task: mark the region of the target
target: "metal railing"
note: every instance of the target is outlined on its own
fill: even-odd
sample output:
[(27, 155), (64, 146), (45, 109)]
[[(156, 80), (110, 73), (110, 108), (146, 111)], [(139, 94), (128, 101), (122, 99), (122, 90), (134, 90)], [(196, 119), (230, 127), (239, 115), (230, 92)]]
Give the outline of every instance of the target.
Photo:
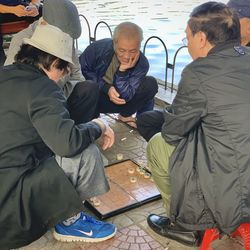
[(183, 48), (187, 48), (187, 46), (182, 46), (175, 52), (172, 66), (172, 73), (171, 88), (171, 93), (173, 92), (174, 88), (174, 79), (175, 71), (176, 59), (178, 54)]
[(164, 42), (160, 37), (156, 36), (152, 36), (148, 38), (145, 43), (143, 49), (143, 54), (145, 55), (146, 48), (148, 43), (151, 39), (156, 39), (160, 41), (164, 48), (166, 60), (165, 63), (165, 82), (164, 86), (166, 91), (167, 87), (167, 83), (168, 69), (168, 51), (166, 46)]
[[(168, 52), (167, 46), (161, 38), (157, 36), (150, 36), (146, 41), (143, 47), (143, 53), (145, 56), (147, 46), (149, 42), (151, 39), (155, 39), (159, 40), (161, 44), (164, 48), (166, 58), (165, 63), (165, 78), (164, 85), (165, 91), (168, 87), (168, 81), (167, 83), (168, 75), (168, 69), (172, 70), (172, 75), (170, 85), (170, 89), (172, 93), (175, 89), (176, 89), (174, 83), (175, 71), (177, 55), (182, 49), (188, 47), (186, 46), (182, 46), (175, 52), (173, 60), (173, 63), (169, 63)], [(106, 22), (102, 21), (98, 22), (95, 26), (94, 31), (94, 36), (91, 36), (91, 30), (90, 25), (87, 19), (84, 15), (80, 14), (79, 16), (80, 20), (82, 17), (85, 21), (87, 25), (88, 31), (89, 40), (89, 44), (90, 44), (95, 41), (96, 41), (98, 27), (102, 24), (103, 24), (108, 28), (110, 35), (111, 38), (112, 36), (112, 31), (110, 27)], [(78, 50), (78, 42), (77, 40), (75, 41), (76, 47)]]
[(95, 41), (96, 41), (96, 37), (97, 29), (100, 24), (102, 24), (106, 25), (110, 33), (110, 37), (112, 37), (112, 32), (110, 27), (106, 22), (102, 21), (101, 21), (97, 23), (94, 30), (94, 36), (92, 42)]

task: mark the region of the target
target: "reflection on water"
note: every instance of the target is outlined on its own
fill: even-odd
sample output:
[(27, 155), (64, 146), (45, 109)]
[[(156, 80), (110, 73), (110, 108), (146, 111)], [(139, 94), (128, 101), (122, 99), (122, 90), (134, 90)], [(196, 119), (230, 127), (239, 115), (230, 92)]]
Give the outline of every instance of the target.
[[(99, 21), (105, 21), (110, 26), (112, 31), (117, 24), (124, 21), (131, 21), (136, 23), (144, 29), (144, 42), (151, 36), (158, 36), (163, 40), (167, 47), (168, 55), (168, 62), (173, 64), (173, 58), (175, 53), (180, 46), (182, 46), (182, 39), (185, 35), (185, 28), (188, 16), (194, 7), (202, 3), (207, 2), (207, 0), (156, 0), (152, 1), (146, 0), (123, 0), (117, 1), (89, 0), (72, 0), (78, 8), (79, 13), (84, 15), (88, 20), (90, 24), (92, 36), (94, 36), (94, 28)], [(150, 74), (160, 79), (165, 80), (165, 66), (166, 58), (164, 49), (160, 42), (155, 39), (150, 40), (146, 49), (146, 55), (150, 63)], [(180, 73), (184, 66), (191, 61), (186, 48), (178, 53), (174, 83), (178, 84)], [(85, 21), (83, 19), (82, 24), (83, 31), (81, 37), (78, 42), (80, 50), (83, 50), (89, 44), (87, 26)], [(98, 26), (96, 39), (99, 39), (111, 36), (107, 28), (101, 25), (102, 26)], [(171, 82), (171, 70), (168, 70), (168, 81)], [(220, 1), (225, 3), (229, 0), (220, 0)]]

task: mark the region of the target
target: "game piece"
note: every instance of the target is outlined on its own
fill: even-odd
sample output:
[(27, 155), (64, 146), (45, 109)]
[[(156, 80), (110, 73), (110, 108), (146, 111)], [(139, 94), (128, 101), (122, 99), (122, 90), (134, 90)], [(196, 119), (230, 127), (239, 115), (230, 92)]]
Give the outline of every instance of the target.
[(143, 175), (145, 172), (143, 168), (140, 168), (139, 173), (141, 175)]
[(133, 177), (130, 177), (130, 182), (133, 183), (137, 182), (137, 178), (135, 176), (131, 176)]
[(133, 174), (135, 171), (135, 169), (133, 168), (129, 168), (128, 171), (129, 174)]
[(99, 199), (95, 199), (93, 202), (93, 205), (96, 207), (100, 205), (101, 203)]
[(116, 157), (118, 161), (119, 159), (119, 161), (123, 160), (123, 154), (119, 153), (118, 153)]
[(151, 177), (151, 174), (147, 172), (144, 173), (144, 178), (148, 179), (149, 178)]

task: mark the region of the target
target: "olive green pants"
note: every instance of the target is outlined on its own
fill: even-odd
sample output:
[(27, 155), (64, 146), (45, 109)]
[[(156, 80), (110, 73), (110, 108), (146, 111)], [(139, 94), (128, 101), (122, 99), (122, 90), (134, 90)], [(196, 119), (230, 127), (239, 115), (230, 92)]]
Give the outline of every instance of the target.
[(158, 189), (161, 194), (166, 211), (167, 215), (170, 215), (170, 209), (171, 189), (169, 171), (169, 159), (175, 147), (168, 144), (165, 141), (161, 135), (161, 133), (158, 133), (152, 137), (149, 142), (147, 148), (147, 153), (148, 165), (151, 171), (153, 179)]

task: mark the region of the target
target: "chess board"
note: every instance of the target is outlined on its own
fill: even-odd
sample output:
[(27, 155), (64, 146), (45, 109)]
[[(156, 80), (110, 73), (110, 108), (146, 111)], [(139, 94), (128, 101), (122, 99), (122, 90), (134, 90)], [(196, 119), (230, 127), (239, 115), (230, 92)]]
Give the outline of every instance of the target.
[(131, 160), (126, 160), (121, 162), (110, 165), (105, 168), (105, 172), (110, 184), (110, 191), (104, 194), (90, 199), (85, 202), (85, 205), (96, 214), (99, 218), (103, 219), (119, 214), (128, 210), (142, 205), (146, 203), (161, 198), (160, 194), (153, 181), (150, 173), (146, 168), (139, 165)]

